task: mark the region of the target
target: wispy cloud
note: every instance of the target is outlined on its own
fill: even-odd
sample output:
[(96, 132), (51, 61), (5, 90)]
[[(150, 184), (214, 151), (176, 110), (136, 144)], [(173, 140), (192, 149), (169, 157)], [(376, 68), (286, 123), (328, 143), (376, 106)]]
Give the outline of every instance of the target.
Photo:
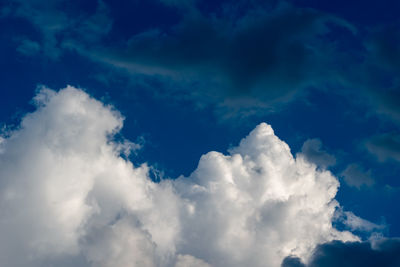
[(323, 149), (321, 140), (315, 138), (313, 139), (309, 139), (305, 141), (303, 145), (301, 150), (301, 154), (309, 161), (314, 163), (318, 166), (322, 168), (326, 168), (336, 164), (336, 158)]
[(366, 147), (369, 152), (377, 157), (381, 161), (385, 161), (389, 159), (400, 161), (400, 135), (392, 132), (374, 136), (365, 142)]
[(343, 177), (345, 182), (348, 186), (357, 188), (359, 189), (364, 186), (368, 187), (372, 186), (375, 182), (373, 178), (372, 179), (371, 171), (366, 171), (358, 164), (354, 163), (349, 165), (348, 165), (344, 171), (342, 171), (340, 175)]

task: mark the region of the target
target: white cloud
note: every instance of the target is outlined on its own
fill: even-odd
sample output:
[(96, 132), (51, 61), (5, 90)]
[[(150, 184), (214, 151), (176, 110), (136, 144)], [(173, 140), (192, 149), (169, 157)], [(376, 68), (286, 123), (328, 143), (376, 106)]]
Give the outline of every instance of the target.
[(135, 166), (120, 156), (124, 147), (112, 140), (112, 136), (122, 127), (123, 119), (118, 112), (72, 87), (55, 92), (43, 87), (36, 98), (37, 110), (23, 118), (21, 127), (2, 139), (0, 160), (0, 266), (42, 266), (46, 265), (67, 266), (73, 262), (75, 266), (178, 266), (279, 266), (283, 258), (289, 255), (297, 255), (306, 261), (317, 244), (336, 239), (346, 241), (359, 239), (349, 232), (341, 232), (333, 228), (331, 223), (338, 205), (334, 198), (339, 184), (330, 172), (318, 169), (302, 157), (294, 158), (287, 144), (274, 135), (272, 128), (264, 123), (259, 125), (227, 155), (212, 151), (201, 157), (198, 167), (190, 176), (153, 183), (149, 177), (149, 166)]
[(344, 219), (343, 223), (353, 231), (364, 231), (369, 232), (375, 230), (381, 230), (385, 228), (385, 226), (383, 225), (378, 225), (371, 222), (363, 219), (355, 215), (354, 213), (350, 212), (343, 212), (343, 219)]
[(227, 156), (217, 152), (210, 152), (202, 157), (197, 168), (189, 178), (176, 181), (178, 191), (192, 206), (185, 220), (189, 222), (183, 225), (183, 231), (187, 245), (182, 248), (185, 253), (206, 259), (217, 266), (278, 266), (285, 255), (294, 254), (306, 259), (316, 244), (334, 239), (351, 240), (357, 239), (349, 233), (341, 233), (331, 227), (332, 216), (338, 204), (334, 199), (339, 183), (329, 172), (317, 170), (314, 164), (310, 164), (301, 157), (296, 160), (291, 154), (288, 145), (275, 136), (271, 127), (264, 123), (258, 126)]

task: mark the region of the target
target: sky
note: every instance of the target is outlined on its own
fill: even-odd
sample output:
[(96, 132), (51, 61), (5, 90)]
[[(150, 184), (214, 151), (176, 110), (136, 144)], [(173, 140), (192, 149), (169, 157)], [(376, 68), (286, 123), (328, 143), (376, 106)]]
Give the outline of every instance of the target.
[(395, 0), (370, 1), (286, 0), (90, 0), (86, 1), (2, 0), (0, 4), (0, 241), (0, 266), (69, 266), (86, 267), (169, 266), (173, 267), (238, 266), (304, 267), (355, 266), (400, 266), (400, 134), (400, 2)]

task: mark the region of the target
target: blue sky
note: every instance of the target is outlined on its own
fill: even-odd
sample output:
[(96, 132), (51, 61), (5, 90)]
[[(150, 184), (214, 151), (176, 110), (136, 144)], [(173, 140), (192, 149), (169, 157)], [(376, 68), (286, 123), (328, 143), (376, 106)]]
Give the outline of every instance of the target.
[[(282, 266), (329, 266), (324, 261), (334, 262), (334, 254), (341, 249), (361, 253), (384, 266), (399, 263), (389, 252), (377, 255), (373, 243), (399, 252), (400, 220), (397, 204), (400, 200), (400, 79), (400, 23), (398, 17), (400, 3), (394, 0), (374, 1), (262, 1), (151, 0), (147, 1), (41, 1), (8, 0), (0, 2), (0, 76), (1, 80), (0, 115), (4, 148), (2, 161), (8, 163), (7, 144), (19, 140), (18, 133), (30, 128), (22, 123), (28, 114), (40, 114), (41, 108), (32, 99), (43, 94), (43, 87), (60, 92), (59, 99), (75, 99), (75, 93), (60, 93), (69, 85), (105, 105), (110, 105), (124, 117), (122, 128), (108, 133), (116, 143), (132, 142), (141, 147), (122, 157), (137, 167), (145, 162), (149, 167), (148, 178), (156, 181), (198, 177), (203, 175), (198, 166), (200, 157), (213, 150), (230, 156), (242, 139), (263, 122), (271, 125), (277, 137), (287, 143), (292, 154), (314, 164), (317, 173), (329, 171), (341, 183), (335, 198), (340, 203), (342, 219), (332, 220), (332, 224), (340, 230), (349, 231), (361, 238), (362, 242), (344, 243), (353, 239), (339, 238), (338, 243), (315, 241), (314, 256), (307, 257), (300, 253), (282, 263)], [(183, 252), (168, 262), (168, 266), (200, 266), (206, 264), (221, 266), (222, 256), (194, 248), (185, 252), (190, 258), (182, 258)], [(58, 264), (68, 265), (77, 262), (83, 266), (108, 266), (105, 261), (97, 262), (82, 250), (76, 258), (64, 256)], [(345, 212), (350, 212), (363, 222), (353, 229)], [(41, 104), (59, 115), (49, 99)], [(46, 117), (38, 116), (37, 123), (46, 127)], [(120, 266), (135, 266), (135, 262), (126, 260)], [(318, 250), (326, 254), (327, 259), (318, 258)], [(166, 262), (156, 261), (155, 266), (167, 266)], [(355, 260), (352, 266), (366, 266)], [(10, 178), (3, 176), (5, 188)], [(65, 122), (65, 129), (76, 127)], [(42, 264), (40, 256), (34, 264)], [(375, 227), (365, 227), (368, 221)]]

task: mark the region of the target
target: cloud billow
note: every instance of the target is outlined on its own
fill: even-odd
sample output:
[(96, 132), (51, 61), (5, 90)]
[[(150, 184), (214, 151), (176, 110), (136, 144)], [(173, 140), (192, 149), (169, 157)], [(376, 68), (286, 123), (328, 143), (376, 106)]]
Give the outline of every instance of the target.
[(153, 182), (149, 175), (149, 167), (145, 164), (138, 166), (120, 156), (122, 146), (111, 138), (122, 128), (123, 118), (119, 112), (92, 98), (81, 90), (70, 86), (57, 92), (42, 87), (35, 99), (37, 109), (23, 118), (20, 127), (2, 138), (0, 145), (0, 197), (1, 201), (0, 226), (0, 264), (6, 266), (42, 266), (46, 265), (67, 266), (231, 266), (279, 266), (285, 257), (293, 255), (307, 263), (316, 245), (334, 240), (359, 241), (358, 237), (347, 231), (339, 231), (331, 225), (340, 204), (334, 199), (339, 185), (338, 180), (328, 171), (322, 170), (302, 157), (293, 157), (287, 144), (280, 140), (269, 125), (261, 123), (227, 155), (216, 152), (210, 152), (202, 156), (197, 167), (190, 176)]

